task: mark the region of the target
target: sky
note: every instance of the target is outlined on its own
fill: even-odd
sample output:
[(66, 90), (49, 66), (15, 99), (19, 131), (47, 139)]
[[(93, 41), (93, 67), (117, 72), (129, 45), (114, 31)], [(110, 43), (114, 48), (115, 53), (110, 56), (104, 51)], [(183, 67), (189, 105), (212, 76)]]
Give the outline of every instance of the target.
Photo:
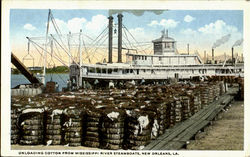
[[(123, 23), (127, 30), (132, 34), (136, 41), (130, 36), (131, 42), (148, 42), (150, 47), (151, 41), (160, 37), (162, 29), (167, 29), (170, 37), (174, 38), (177, 42), (177, 47), (179, 53), (187, 53), (187, 44), (189, 44), (190, 49), (190, 53), (198, 52), (203, 58), (204, 50), (210, 55), (212, 46), (216, 45), (215, 51), (215, 55), (222, 55), (225, 53), (231, 56), (231, 48), (237, 40), (243, 39), (243, 10), (152, 10), (142, 10), (138, 11), (134, 10), (89, 10), (85, 9), (79, 10), (76, 9), (72, 10), (59, 10), (53, 9), (52, 12), (54, 18), (62, 34), (68, 34), (69, 32), (76, 33), (82, 29), (83, 34), (94, 39), (107, 27), (108, 21), (107, 17), (111, 14), (114, 18), (114, 23), (117, 24), (117, 13), (122, 11), (123, 17)], [(26, 36), (30, 37), (45, 36), (46, 32), (46, 26), (48, 18), (48, 10), (44, 9), (10, 9), (10, 40), (12, 52), (15, 54), (21, 59), (27, 54), (27, 41)], [(235, 47), (235, 52), (241, 54), (243, 45)], [(55, 32), (50, 22), (51, 29), (50, 29), (49, 33), (54, 34)], [(32, 54), (36, 59), (38, 55), (32, 51)], [(116, 43), (116, 34), (114, 34), (114, 46)], [(104, 44), (108, 43), (107, 39)], [(150, 48), (152, 49), (152, 43)]]

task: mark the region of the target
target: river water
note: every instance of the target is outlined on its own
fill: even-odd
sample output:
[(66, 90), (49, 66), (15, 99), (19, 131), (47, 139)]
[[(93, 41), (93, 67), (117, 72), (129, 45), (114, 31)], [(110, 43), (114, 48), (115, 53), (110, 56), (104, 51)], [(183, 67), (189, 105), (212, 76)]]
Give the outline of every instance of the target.
[[(69, 74), (67, 73), (63, 74), (46, 74), (46, 82), (50, 81), (51, 80), (57, 82), (59, 85), (59, 89), (61, 92), (62, 88), (62, 87), (66, 87), (67, 85), (67, 81), (69, 78)], [(12, 88), (20, 84), (29, 84), (30, 82), (21, 74), (11, 74), (11, 88)]]

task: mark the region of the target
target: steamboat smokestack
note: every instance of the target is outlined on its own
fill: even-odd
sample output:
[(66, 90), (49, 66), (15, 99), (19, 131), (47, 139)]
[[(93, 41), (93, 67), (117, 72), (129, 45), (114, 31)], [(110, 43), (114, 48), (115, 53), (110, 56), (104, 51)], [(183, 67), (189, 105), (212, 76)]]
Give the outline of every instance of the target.
[(212, 47), (212, 61), (214, 61), (214, 49)]
[(206, 63), (206, 51), (204, 51), (204, 63)]
[(234, 63), (234, 48), (232, 46), (232, 66)]
[(117, 18), (118, 16), (118, 63), (121, 63), (122, 61), (122, 19), (123, 15), (122, 14), (118, 14)]
[(109, 21), (109, 51), (108, 56), (109, 54), (108, 59), (108, 63), (112, 63), (112, 47), (113, 33), (113, 17), (111, 16), (108, 17)]

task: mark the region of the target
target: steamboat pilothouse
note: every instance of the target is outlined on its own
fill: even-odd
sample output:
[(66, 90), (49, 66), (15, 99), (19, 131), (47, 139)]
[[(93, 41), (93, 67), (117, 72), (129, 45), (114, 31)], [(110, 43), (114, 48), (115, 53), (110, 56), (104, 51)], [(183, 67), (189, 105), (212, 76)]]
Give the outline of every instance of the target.
[(86, 64), (81, 64), (81, 66), (74, 64), (70, 65), (70, 79), (76, 86), (81, 87), (85, 86), (86, 82), (91, 83), (98, 81), (105, 82), (107, 83), (111, 81), (137, 81), (163, 81), (167, 80), (171, 78), (182, 79), (189, 79), (196, 76), (202, 77), (209, 76), (243, 76), (244, 72), (243, 64), (214, 64), (214, 50), (212, 50), (212, 64), (204, 64), (198, 54), (181, 54), (177, 53), (176, 42), (174, 39), (168, 36), (168, 31), (166, 30), (162, 31), (162, 35), (160, 38), (153, 40), (153, 51), (154, 49), (153, 55), (132, 53), (129, 50), (126, 54), (126, 62), (122, 63), (122, 49), (127, 49), (122, 47), (122, 15), (118, 13), (118, 62), (113, 64), (112, 59), (113, 22), (113, 18), (111, 15), (109, 18), (109, 50), (108, 63)]

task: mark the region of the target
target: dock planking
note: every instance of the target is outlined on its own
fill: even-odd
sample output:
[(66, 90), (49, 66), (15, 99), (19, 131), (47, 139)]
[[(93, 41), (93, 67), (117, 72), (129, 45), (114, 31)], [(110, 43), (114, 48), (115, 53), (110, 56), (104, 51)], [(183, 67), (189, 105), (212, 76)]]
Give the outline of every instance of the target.
[(165, 132), (160, 138), (159, 140), (157, 137), (156, 141), (157, 139), (156, 143), (155, 141), (153, 141), (143, 149), (148, 150), (152, 150), (150, 149), (159, 150), (157, 149), (163, 147), (166, 143), (170, 141), (183, 131), (187, 128), (186, 127), (195, 122), (192, 120), (187, 120), (185, 121), (181, 124), (177, 126), (173, 126), (175, 127), (171, 128), (171, 131), (169, 132)]
[(145, 146), (144, 150), (177, 150), (183, 148), (191, 138), (195, 136), (199, 130), (203, 129), (205, 127), (210, 124), (211, 121), (215, 118), (218, 113), (222, 111), (224, 107), (230, 103), (234, 98), (233, 94), (234, 94), (238, 91), (235, 89), (231, 89), (230, 91), (222, 96), (217, 100), (216, 100), (209, 105), (205, 107), (201, 110), (188, 119), (182, 122), (177, 124), (173, 127), (169, 129), (166, 130), (164, 134), (160, 136), (155, 140), (152, 141), (152, 142)]
[(170, 142), (166, 145), (161, 148), (160, 150), (175, 150), (180, 149), (187, 143), (183, 141), (172, 141)]
[(221, 112), (221, 111), (223, 108), (223, 106), (220, 106), (214, 110), (214, 112), (207, 117), (206, 120), (211, 121), (214, 119), (215, 119), (216, 115), (220, 112)]

